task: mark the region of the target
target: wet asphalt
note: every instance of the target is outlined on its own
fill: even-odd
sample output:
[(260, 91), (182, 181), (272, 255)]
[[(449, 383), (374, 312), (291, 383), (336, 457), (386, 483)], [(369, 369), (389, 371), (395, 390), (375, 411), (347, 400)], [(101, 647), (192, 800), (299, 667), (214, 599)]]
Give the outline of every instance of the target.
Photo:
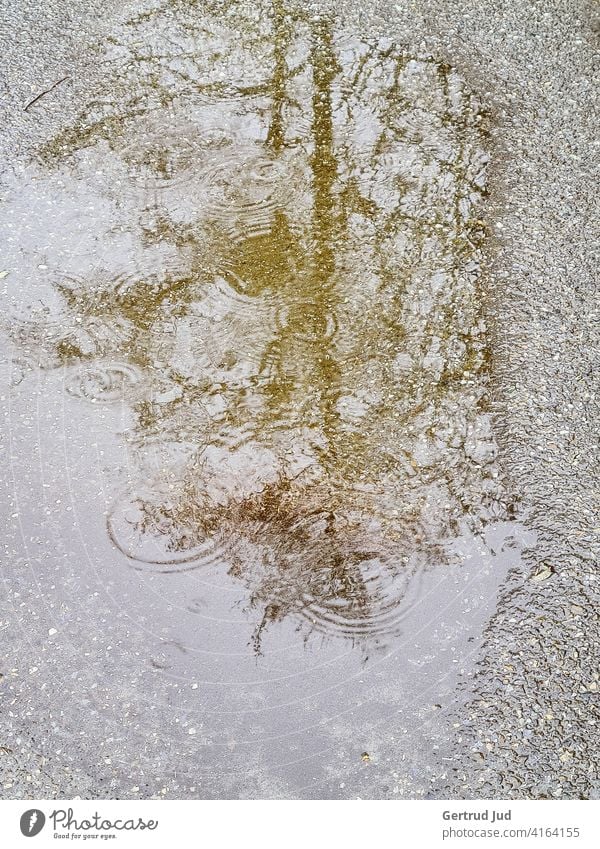
[[(382, 745), (390, 780), (361, 781), (364, 795), (457, 798), (599, 798), (600, 682), (598, 368), (600, 309), (596, 280), (599, 256), (598, 161), (599, 21), (597, 4), (574, 2), (421, 2), (397, 4), (333, 4), (366, 33), (382, 31), (418, 51), (448, 60), (481, 97), (491, 117), (492, 170), (486, 211), (488, 264), (483, 284), (491, 358), (489, 405), (500, 450), (499, 462), (514, 494), (515, 509), (537, 539), (501, 586), (495, 609), (487, 612), (484, 630), (433, 731), (425, 733), (412, 756), (422, 767), (396, 784), (394, 762), (404, 758), (401, 739), (388, 732)], [(124, 11), (116, 5), (72, 2), (51, 4), (5, 3), (0, 30), (2, 61), (2, 157), (5, 168), (22, 159), (76, 116), (103, 72), (94, 60), (97, 43)], [(71, 747), (67, 764), (58, 745), (50, 752), (37, 735), (26, 704), (11, 694), (8, 666), (4, 673), (0, 720), (0, 774), (3, 798), (131, 795), (172, 797), (197, 795), (190, 783), (182, 790), (170, 775), (178, 751), (168, 749), (151, 761), (151, 771), (127, 789), (111, 769), (99, 768), (99, 752), (90, 741)], [(286, 790), (263, 777), (256, 795), (284, 795)], [(65, 81), (24, 111), (29, 100), (67, 75)], [(243, 795), (245, 786), (233, 784), (222, 792)], [(343, 786), (344, 761), (337, 768)]]

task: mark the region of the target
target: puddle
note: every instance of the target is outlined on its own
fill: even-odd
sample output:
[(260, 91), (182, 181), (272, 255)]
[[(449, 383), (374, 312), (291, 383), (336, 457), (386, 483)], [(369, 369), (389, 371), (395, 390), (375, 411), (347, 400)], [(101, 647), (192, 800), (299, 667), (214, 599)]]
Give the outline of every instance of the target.
[[(107, 621), (131, 648), (120, 656), (112, 695), (125, 685), (141, 699), (150, 674), (158, 705), (203, 715), (203, 735), (183, 717), (172, 730), (236, 751), (238, 735), (257, 743), (256, 768), (276, 773), (285, 793), (333, 792), (332, 762), (311, 772), (306, 728), (314, 729), (316, 749), (349, 745), (347, 703), (357, 736), (402, 711), (425, 711), (457, 682), (453, 663), (473, 651), (467, 637), (480, 631), (506, 570), (517, 562), (523, 538), (500, 483), (491, 418), (485, 409), (486, 346), (479, 294), (486, 169), (486, 115), (455, 70), (431, 57), (412, 55), (388, 38), (365, 41), (338, 21), (274, 4), (195, 4), (168, 3), (118, 26), (106, 50), (112, 76), (74, 127), (68, 127), (40, 151), (39, 161), (5, 181), (3, 334), (12, 353), (11, 428), (23, 457), (40, 457), (40, 469), (16, 472), (16, 492), (33, 481), (64, 496), (42, 513), (29, 493), (20, 498), (31, 545), (20, 556), (43, 556), (34, 573), (52, 572), (51, 610), (63, 609), (65, 587), (97, 582), (102, 600), (82, 607), (105, 638)], [(88, 651), (90, 669), (104, 657), (105, 642)], [(96, 706), (105, 723), (108, 696)], [(427, 687), (417, 696), (425, 664)], [(73, 634), (75, 646), (92, 639)], [(139, 692), (129, 676), (142, 675)], [(365, 781), (361, 762), (356, 787)]]

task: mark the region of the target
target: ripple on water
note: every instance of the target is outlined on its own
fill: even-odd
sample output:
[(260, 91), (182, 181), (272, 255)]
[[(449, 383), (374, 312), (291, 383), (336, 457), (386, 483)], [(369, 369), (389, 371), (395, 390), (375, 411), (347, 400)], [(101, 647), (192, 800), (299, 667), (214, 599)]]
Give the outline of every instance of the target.
[(157, 481), (154, 486), (146, 482), (126, 493), (115, 503), (107, 518), (107, 527), (110, 539), (120, 552), (126, 556), (137, 569), (162, 573), (185, 572), (223, 561), (225, 554), (225, 548), (216, 536), (198, 534), (202, 523), (198, 516), (204, 505), (195, 499), (185, 518), (178, 516), (175, 522), (173, 518), (175, 507), (172, 500), (172, 494), (164, 482)]
[(290, 304), (281, 306), (277, 313), (277, 326), (280, 334), (289, 336), (306, 342), (323, 344), (333, 339), (337, 329), (337, 317), (335, 311), (326, 307), (317, 300), (301, 300)]
[(165, 189), (176, 188), (187, 182), (193, 173), (199, 158), (206, 155), (206, 150), (211, 147), (211, 138), (207, 135), (201, 136), (198, 130), (195, 134), (163, 129), (142, 134), (138, 132), (135, 146), (128, 147), (124, 152), (129, 164), (129, 177), (132, 182), (148, 189)]
[(210, 222), (210, 226), (219, 229), (235, 242), (267, 234), (272, 229), (276, 213), (283, 206), (285, 185), (289, 178), (288, 170), (262, 145), (256, 144), (242, 147), (235, 145), (225, 151), (198, 174), (198, 182), (204, 197), (203, 217)]
[(273, 337), (276, 329), (276, 300), (267, 292), (253, 297), (231, 284), (226, 271), (217, 275), (207, 290), (204, 299), (192, 307), (198, 328), (202, 337), (202, 349), (216, 371), (215, 378), (220, 382), (226, 381), (230, 385), (253, 382), (254, 386), (259, 382), (258, 374), (265, 347)]
[(297, 478), (304, 483), (292, 489), (278, 484), (268, 485), (260, 492), (240, 502), (234, 509), (229, 521), (235, 526), (235, 541), (231, 548), (232, 573), (245, 581), (250, 589), (252, 606), (263, 610), (263, 620), (255, 636), (259, 647), (262, 629), (270, 622), (291, 615), (310, 633), (317, 632), (331, 637), (340, 636), (356, 640), (369, 637), (382, 638), (400, 634), (404, 618), (420, 598), (421, 575), (426, 564), (426, 557), (406, 551), (406, 528), (395, 528), (404, 535), (397, 547), (387, 535), (389, 529), (378, 523), (373, 516), (345, 505), (338, 493), (325, 498), (329, 485), (314, 480), (313, 470), (309, 467)]
[(344, 561), (326, 566), (313, 578), (319, 588), (317, 593), (305, 592), (303, 599), (305, 605), (300, 612), (301, 618), (307, 622), (311, 629), (332, 636), (344, 636), (356, 639), (362, 637), (381, 637), (397, 635), (401, 632), (403, 620), (418, 601), (420, 596), (420, 575), (403, 563), (395, 563), (376, 552), (354, 552), (345, 555)]
[(212, 286), (203, 302), (202, 310), (210, 309), (210, 303), (214, 301), (214, 315), (225, 314), (235, 314), (246, 310), (247, 318), (255, 317), (257, 321), (273, 323), (276, 300), (268, 291), (259, 295), (249, 293), (249, 283), (243, 280), (225, 263), (215, 278)]
[(75, 366), (67, 377), (64, 385), (68, 393), (80, 399), (92, 402), (115, 403), (134, 398), (142, 383), (142, 375), (139, 369), (127, 363), (110, 361), (106, 362), (96, 361)]
[[(141, 391), (140, 375), (127, 362), (146, 363), (154, 381), (170, 381), (136, 410), (135, 431), (143, 456), (134, 457), (131, 481), (107, 518), (111, 539), (135, 568), (171, 573), (220, 562), (247, 586), (251, 597), (273, 621), (289, 614), (314, 631), (354, 639), (396, 633), (419, 592), (421, 571), (438, 557), (432, 550), (451, 533), (450, 517), (479, 511), (488, 478), (480, 470), (494, 455), (473, 425), (479, 397), (467, 387), (480, 370), (479, 343), (468, 341), (477, 316), (478, 241), (472, 236), (486, 163), (477, 104), (447, 64), (409, 55), (387, 38), (368, 42), (339, 28), (332, 18), (273, 14), (276, 9), (232, 5), (230, 18), (217, 22), (202, 10), (169, 4), (165, 32), (176, 19), (187, 56), (158, 55), (149, 79), (146, 64), (130, 68), (155, 111), (133, 117), (109, 139), (138, 195), (144, 195), (143, 250), (154, 249), (147, 278), (125, 274), (91, 300), (64, 289), (67, 319), (87, 325), (86, 348), (62, 341), (71, 394), (93, 401), (115, 401)], [(165, 245), (190, 263), (178, 279), (152, 275), (166, 264)], [(149, 448), (148, 435), (190, 442), (190, 447)], [(101, 324), (120, 329), (112, 341), (101, 334)]]

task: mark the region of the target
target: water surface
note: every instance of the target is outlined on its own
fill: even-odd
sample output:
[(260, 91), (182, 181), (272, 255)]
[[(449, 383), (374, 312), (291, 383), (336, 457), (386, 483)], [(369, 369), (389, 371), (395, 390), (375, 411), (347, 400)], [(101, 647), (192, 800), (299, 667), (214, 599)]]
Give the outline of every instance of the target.
[[(481, 314), (488, 116), (454, 68), (384, 37), (366, 40), (344, 22), (323, 14), (314, 17), (276, 0), (266, 4), (169, 2), (121, 23), (105, 47), (108, 77), (79, 118), (39, 151), (38, 161), (5, 180), (3, 335), (10, 350), (10, 454), (24, 458), (12, 472), (18, 526), (8, 565), (14, 611), (43, 597), (47, 616), (73, 648), (70, 664), (47, 648), (44, 628), (31, 642), (47, 657), (35, 667), (44, 680), (36, 696), (16, 670), (15, 686), (59, 736), (78, 726), (82, 703), (88, 712), (80, 744), (92, 752), (106, 745), (108, 781), (143, 775), (156, 793), (157, 772), (182, 780), (173, 795), (410, 795), (427, 792), (421, 751), (436, 745), (420, 727), (455, 698), (453, 689), (507, 568), (515, 563), (522, 540), (501, 483), (486, 396), (486, 330)], [(75, 683), (55, 725), (39, 707), (40, 692), (70, 676)]]

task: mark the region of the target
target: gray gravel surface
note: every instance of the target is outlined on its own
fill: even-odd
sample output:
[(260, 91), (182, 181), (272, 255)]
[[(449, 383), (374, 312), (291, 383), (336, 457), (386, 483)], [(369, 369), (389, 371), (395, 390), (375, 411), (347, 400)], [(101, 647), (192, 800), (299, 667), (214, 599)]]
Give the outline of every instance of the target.
[(598, 554), (599, 546), (598, 358), (600, 337), (600, 302), (597, 281), (599, 240), (598, 169), (598, 91), (599, 75), (597, 3), (513, 3), (441, 4), (437, 25), (442, 39), (463, 41), (462, 56), (472, 51), (481, 58), (473, 72), (485, 81), (485, 65), (504, 103), (498, 111), (495, 255), (489, 278), (489, 303), (497, 431), (505, 466), (537, 532), (537, 544), (530, 553), (527, 574), (515, 574), (509, 581), (488, 630), (471, 704), (457, 717), (456, 762), (436, 784), (437, 792), (447, 796), (507, 798), (597, 798), (600, 791), (598, 748), (600, 647)]
[[(481, 95), (492, 117), (492, 185), (486, 216), (490, 230), (486, 295), (492, 368), (492, 404), (502, 463), (529, 526), (538, 535), (523, 567), (509, 575), (479, 651), (475, 675), (463, 681), (461, 695), (450, 719), (451, 753), (444, 761), (429, 753), (428, 785), (403, 788), (402, 794), (468, 798), (600, 798), (600, 643), (598, 394), (600, 310), (596, 280), (599, 258), (598, 157), (599, 27), (598, 4), (568, 0), (495, 0), (416, 0), (401, 4), (353, 2), (346, 11), (366, 31), (384, 31), (420, 51), (447, 58)], [(59, 2), (51, 5), (11, 0), (4, 5), (0, 27), (0, 50), (3, 57), (2, 147), (5, 161), (22, 156), (73, 116), (94, 84), (93, 46), (118, 12), (110, 3)], [(111, 782), (87, 764), (65, 767), (42, 751), (18, 705), (4, 703), (0, 717), (0, 771), (5, 798), (93, 796), (111, 795)], [(25, 113), (22, 105), (68, 72), (69, 79)], [(176, 788), (167, 786), (162, 795), (178, 796)], [(154, 782), (146, 795), (162, 794)]]

